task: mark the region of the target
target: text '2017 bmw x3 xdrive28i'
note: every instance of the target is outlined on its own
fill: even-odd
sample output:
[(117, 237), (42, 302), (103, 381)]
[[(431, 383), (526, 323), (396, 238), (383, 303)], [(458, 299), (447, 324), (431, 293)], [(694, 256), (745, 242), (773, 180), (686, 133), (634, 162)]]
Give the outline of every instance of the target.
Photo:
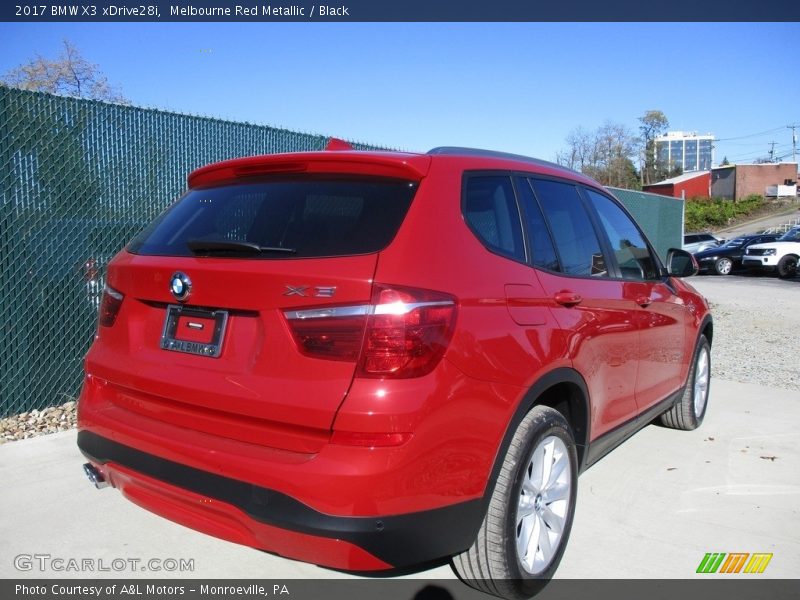
[(96, 339), (86, 358), (86, 377), (79, 404), (79, 446), (90, 461), (84, 469), (98, 485), (112, 484), (137, 504), (191, 528), (289, 557), (347, 571), (385, 571), (449, 557), (458, 576), (477, 588), (506, 597), (529, 597), (553, 574), (564, 551), (572, 524), (578, 474), (656, 417), (675, 429), (695, 429), (705, 415), (710, 373), (711, 316), (705, 299), (677, 277), (696, 273), (696, 264), (688, 253), (673, 249), (666, 268), (628, 212), (596, 181), (549, 163), (486, 151), (440, 148), (425, 154), (331, 151), (253, 157), (212, 164), (189, 175), (189, 191), (115, 257), (109, 266)]

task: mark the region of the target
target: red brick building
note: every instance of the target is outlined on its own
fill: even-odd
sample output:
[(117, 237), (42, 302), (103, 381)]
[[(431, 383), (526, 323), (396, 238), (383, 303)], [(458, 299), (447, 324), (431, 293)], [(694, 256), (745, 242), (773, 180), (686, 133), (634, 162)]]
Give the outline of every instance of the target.
[(711, 171), (694, 171), (653, 184), (643, 186), (643, 191), (679, 198), (687, 198), (699, 197), (708, 198), (710, 195), (711, 177)]
[(713, 168), (711, 172), (711, 193), (713, 197), (738, 200), (754, 194), (764, 196), (768, 186), (783, 185), (791, 185), (798, 179), (798, 163), (768, 163), (766, 164), (742, 164)]

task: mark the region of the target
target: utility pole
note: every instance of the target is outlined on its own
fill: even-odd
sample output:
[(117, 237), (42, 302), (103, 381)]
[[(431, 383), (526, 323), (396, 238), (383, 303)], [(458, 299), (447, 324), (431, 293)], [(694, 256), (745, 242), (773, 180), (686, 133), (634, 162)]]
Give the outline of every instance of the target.
[(787, 125), (787, 129), (788, 128), (792, 130), (792, 162), (797, 162), (796, 156), (797, 150), (797, 136), (795, 130), (799, 127), (796, 123), (791, 125)]
[(772, 163), (774, 162), (774, 148), (777, 142), (773, 141), (768, 143), (772, 145), (769, 151), (769, 162)]

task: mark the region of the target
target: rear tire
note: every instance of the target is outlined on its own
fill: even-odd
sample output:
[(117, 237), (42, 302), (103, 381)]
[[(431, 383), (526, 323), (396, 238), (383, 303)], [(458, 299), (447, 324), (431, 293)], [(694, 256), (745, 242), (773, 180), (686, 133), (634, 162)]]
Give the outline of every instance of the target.
[(688, 431), (696, 429), (702, 423), (707, 409), (711, 375), (710, 346), (705, 336), (701, 334), (696, 347), (686, 387), (680, 401), (669, 410), (661, 415), (660, 419), (662, 424), (670, 428)]
[(777, 272), (779, 277), (783, 279), (792, 277), (797, 273), (798, 257), (793, 255), (788, 255), (781, 258), (777, 266)]
[(718, 275), (727, 275), (731, 273), (733, 265), (732, 261), (728, 258), (723, 257), (717, 260), (714, 265), (715, 271)]
[(549, 407), (536, 406), (525, 416), (515, 432), (506, 455), (477, 538), (469, 549), (451, 558), (451, 566), (458, 577), (468, 585), (486, 593), (515, 600), (531, 597), (544, 587), (555, 572), (566, 547), (572, 523), (577, 489), (577, 455), (572, 431), (561, 413)]

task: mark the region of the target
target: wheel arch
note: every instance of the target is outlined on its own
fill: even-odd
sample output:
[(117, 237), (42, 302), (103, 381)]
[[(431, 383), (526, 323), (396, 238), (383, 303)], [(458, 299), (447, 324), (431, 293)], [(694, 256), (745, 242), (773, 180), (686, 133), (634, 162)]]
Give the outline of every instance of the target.
[(714, 329), (713, 320), (711, 314), (707, 314), (702, 321), (698, 329), (699, 331), (698, 340), (696, 340), (692, 351), (694, 354), (694, 349), (697, 345), (697, 341), (699, 340), (699, 335), (704, 335), (708, 341), (709, 346), (713, 346), (713, 333)]
[[(786, 252), (778, 261), (776, 265), (776, 269), (777, 273), (780, 278), (787, 278), (797, 273), (798, 265), (800, 261), (800, 257), (797, 252)], [(787, 272), (783, 272), (782, 268), (788, 258), (794, 261), (794, 267)]]
[(585, 467), (590, 436), (590, 400), (587, 386), (582, 376), (572, 368), (559, 368), (548, 372), (537, 380), (521, 398), (509, 422), (501, 443), (497, 450), (488, 482), (484, 494), (484, 501), (487, 505), (491, 497), (506, 454), (515, 432), (526, 414), (536, 406), (549, 406), (562, 414), (571, 427), (576, 444), (579, 472), (583, 471)]

